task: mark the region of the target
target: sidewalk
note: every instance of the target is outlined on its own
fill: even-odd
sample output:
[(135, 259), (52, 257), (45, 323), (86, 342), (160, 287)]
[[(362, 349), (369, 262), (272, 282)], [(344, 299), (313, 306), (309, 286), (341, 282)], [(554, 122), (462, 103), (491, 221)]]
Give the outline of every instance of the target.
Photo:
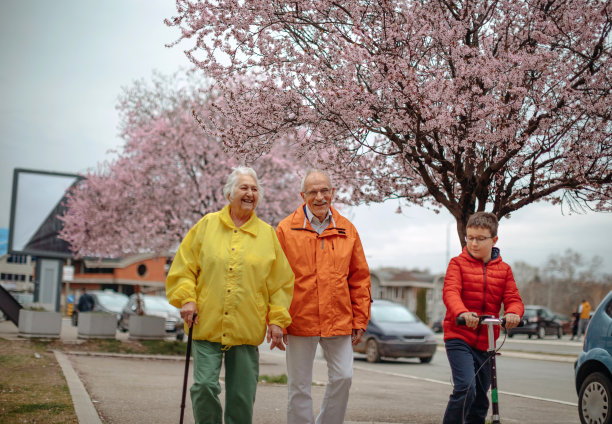
[[(97, 354), (86, 354), (79, 352), (71, 352), (68, 344), (66, 350), (57, 357), (66, 359), (62, 366), (67, 379), (79, 418), (81, 423), (166, 423), (179, 421), (180, 405), (184, 367), (184, 358), (178, 357), (154, 358), (148, 356)], [(412, 377), (366, 370), (356, 364), (350, 398), (345, 423), (406, 423), (431, 424), (440, 422), (451, 390), (450, 385)], [(576, 407), (510, 395), (499, 394), (500, 414), (504, 423), (578, 423)], [(285, 424), (287, 390), (285, 385), (262, 384), (258, 388), (254, 414), (254, 424)], [(260, 374), (274, 376), (286, 373), (284, 354), (278, 351), (271, 352), (263, 346), (260, 350)], [(314, 368), (312, 393), (316, 412), (319, 408), (325, 390), (326, 366), (324, 360), (316, 359)], [(17, 340), (17, 329), (11, 324), (2, 322), (0, 326), (0, 337)], [(185, 413), (185, 423), (193, 423), (190, 399), (187, 393)], [(87, 406), (90, 401), (100, 419), (78, 413), (80, 408), (91, 411)], [(62, 339), (70, 344), (71, 336), (62, 334)]]

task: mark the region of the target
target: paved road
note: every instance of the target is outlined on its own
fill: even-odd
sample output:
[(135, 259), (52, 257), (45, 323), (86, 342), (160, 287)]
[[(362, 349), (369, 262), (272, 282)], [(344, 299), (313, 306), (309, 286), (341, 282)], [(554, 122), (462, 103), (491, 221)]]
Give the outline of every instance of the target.
[[(83, 381), (105, 423), (135, 423), (139, 422), (160, 423), (174, 422), (178, 420), (184, 365), (182, 361), (95, 357), (68, 355), (70, 361)], [(442, 383), (415, 376), (384, 372), (374, 369), (367, 369), (359, 362), (356, 367), (345, 423), (408, 423), (431, 424), (440, 423), (451, 388), (449, 383)], [(510, 395), (502, 392), (499, 397), (501, 415), (503, 423), (544, 423), (575, 424), (578, 420), (576, 407), (559, 403)], [(279, 424), (286, 422), (286, 385), (259, 384), (257, 393), (254, 424)], [(285, 372), (284, 355), (263, 349), (261, 351), (260, 374), (279, 375)], [(317, 359), (313, 377), (317, 384), (311, 389), (317, 412), (325, 389), (326, 371), (324, 362)], [(189, 399), (186, 409), (186, 422), (192, 422)]]

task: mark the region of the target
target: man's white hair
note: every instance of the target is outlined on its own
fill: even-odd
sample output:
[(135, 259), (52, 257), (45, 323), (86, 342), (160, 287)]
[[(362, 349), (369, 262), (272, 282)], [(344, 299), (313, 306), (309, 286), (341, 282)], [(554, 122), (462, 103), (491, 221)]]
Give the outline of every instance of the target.
[(244, 166), (240, 166), (233, 168), (232, 173), (228, 176), (227, 181), (223, 189), (223, 196), (231, 202), (233, 194), (238, 184), (239, 177), (243, 175), (251, 176), (254, 180), (257, 186), (259, 196), (258, 197), (258, 201), (255, 207), (257, 206), (262, 199), (264, 194), (262, 188), (259, 183), (257, 175), (254, 169)]
[(301, 184), (301, 192), (305, 192), (305, 183), (308, 176), (315, 173), (319, 173), (325, 176), (328, 180), (330, 184), (330, 188), (333, 188), (333, 186), (331, 178), (327, 172), (326, 171), (315, 168), (310, 168), (306, 173), (303, 178)]

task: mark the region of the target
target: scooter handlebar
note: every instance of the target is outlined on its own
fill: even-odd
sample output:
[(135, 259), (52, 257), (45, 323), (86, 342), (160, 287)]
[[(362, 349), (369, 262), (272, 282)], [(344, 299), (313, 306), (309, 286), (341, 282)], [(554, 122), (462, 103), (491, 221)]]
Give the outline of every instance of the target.
[[(495, 325), (500, 325), (505, 328), (506, 321), (506, 317), (498, 318), (491, 315), (478, 315), (479, 324), (483, 324), (483, 321), (487, 320)], [(466, 325), (465, 317), (459, 316), (456, 319), (456, 325)], [(518, 325), (519, 327), (523, 326), (523, 320), (521, 320)]]

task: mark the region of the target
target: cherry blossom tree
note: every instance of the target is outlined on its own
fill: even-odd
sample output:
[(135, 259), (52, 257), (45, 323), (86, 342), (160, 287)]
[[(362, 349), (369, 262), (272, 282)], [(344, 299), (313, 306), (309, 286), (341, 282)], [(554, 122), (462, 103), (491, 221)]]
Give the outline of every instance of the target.
[[(219, 210), (227, 203), (222, 194), (222, 188), (233, 166), (241, 163), (223, 150), (222, 145), (214, 136), (204, 133), (192, 113), (197, 109), (200, 123), (210, 118), (210, 103), (218, 95), (196, 83), (197, 77), (178, 74), (171, 77), (154, 74), (152, 82), (138, 81), (123, 91), (117, 107), (121, 117), (121, 135), (126, 143), (115, 159), (104, 163), (86, 175), (84, 180), (67, 196), (67, 210), (62, 218), (64, 225), (59, 237), (68, 241), (76, 256), (115, 257), (138, 252), (164, 253), (176, 247), (189, 229), (205, 214)], [(279, 144), (266, 155), (252, 154), (243, 163), (255, 168), (264, 189), (264, 195), (257, 209), (258, 216), (274, 225), (299, 204), (299, 180), (297, 163), (283, 144)]]
[(467, 219), (474, 211), (489, 210), (501, 218), (531, 203), (543, 200), (568, 206), (571, 210), (590, 209), (608, 211), (612, 208), (611, 125), (612, 62), (610, 56), (612, 3), (607, 0), (486, 0), (463, 1), (437, 0), (319, 0), (283, 2), (271, 0), (177, 0), (177, 14), (166, 23), (181, 30), (177, 43), (189, 46), (185, 53), (193, 63), (213, 78), (224, 99), (213, 104), (218, 112), (204, 127), (223, 139), (225, 145), (238, 152), (266, 151), (289, 135), (294, 141), (296, 154), (306, 156), (328, 152), (317, 159), (350, 189), (352, 202), (374, 202), (395, 198), (437, 210), (444, 207), (457, 219), (457, 231), (463, 245)]

